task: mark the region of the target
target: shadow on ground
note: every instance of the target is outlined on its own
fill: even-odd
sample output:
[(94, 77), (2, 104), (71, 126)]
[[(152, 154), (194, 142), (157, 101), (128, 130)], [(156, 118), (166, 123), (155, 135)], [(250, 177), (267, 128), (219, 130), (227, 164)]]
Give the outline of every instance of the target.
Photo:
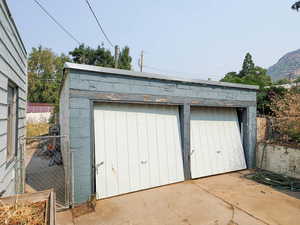
[(64, 205), (66, 200), (65, 197), (65, 176), (64, 169), (63, 165), (55, 165), (50, 167), (49, 164), (50, 157), (45, 153), (39, 145), (37, 145), (32, 155), (28, 160), (29, 160), (26, 167), (26, 185), (30, 186), (30, 189), (33, 189), (35, 191), (41, 191), (50, 189), (54, 189), (56, 195), (56, 199), (58, 203)]

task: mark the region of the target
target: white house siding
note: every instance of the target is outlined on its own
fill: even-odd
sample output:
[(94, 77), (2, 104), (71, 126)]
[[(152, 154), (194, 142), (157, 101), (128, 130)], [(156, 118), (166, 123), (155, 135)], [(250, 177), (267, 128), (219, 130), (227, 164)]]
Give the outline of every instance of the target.
[[(25, 136), (25, 118), (27, 95), (27, 55), (26, 51), (10, 13), (5, 0), (0, 0), (0, 192), (5, 191), (4, 196), (15, 194), (19, 189), (20, 175), (16, 175), (21, 171), (18, 168), (20, 167), (19, 160), (21, 153), (20, 143), (21, 138)], [(17, 148), (17, 154), (12, 162), (8, 163), (6, 159), (7, 149), (7, 99), (8, 79), (17, 85), (18, 93), (18, 104), (17, 113), (18, 117), (17, 122), (18, 129), (17, 130), (18, 143)]]

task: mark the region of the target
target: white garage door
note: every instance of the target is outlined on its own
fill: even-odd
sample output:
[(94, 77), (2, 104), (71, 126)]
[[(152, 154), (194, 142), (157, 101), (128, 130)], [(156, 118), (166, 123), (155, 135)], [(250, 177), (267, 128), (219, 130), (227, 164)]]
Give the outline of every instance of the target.
[(241, 170), (246, 168), (245, 158), (241, 138), (236, 110), (232, 108), (214, 108), (196, 107), (191, 109), (191, 168), (192, 178), (197, 178), (212, 175), (224, 173), (232, 171)]
[(184, 180), (181, 147), (179, 119), (178, 107), (168, 106), (128, 104), (120, 104), (108, 103), (104, 104), (95, 105), (94, 110), (95, 144), (96, 186), (97, 194), (97, 198), (104, 198), (159, 186), (182, 181)]

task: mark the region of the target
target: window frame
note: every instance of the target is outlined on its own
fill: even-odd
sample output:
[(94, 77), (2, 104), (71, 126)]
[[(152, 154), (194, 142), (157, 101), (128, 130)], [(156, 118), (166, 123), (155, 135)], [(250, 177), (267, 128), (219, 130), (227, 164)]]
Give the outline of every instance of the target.
[[(18, 87), (15, 83), (10, 80), (8, 80), (7, 91), (7, 142), (6, 147), (7, 145), (6, 156), (6, 167), (10, 166), (10, 165), (15, 159), (17, 155), (18, 143)], [(14, 111), (13, 115), (11, 115), (12, 110)], [(11, 89), (12, 90), (12, 94), (10, 94)], [(10, 98), (12, 95), (12, 99)]]

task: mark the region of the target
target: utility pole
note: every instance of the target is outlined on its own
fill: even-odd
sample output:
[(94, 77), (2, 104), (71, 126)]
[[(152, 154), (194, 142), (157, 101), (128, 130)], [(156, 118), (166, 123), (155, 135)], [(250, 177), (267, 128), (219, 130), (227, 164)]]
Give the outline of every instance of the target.
[(139, 62), (140, 68), (140, 72), (143, 72), (144, 58), (144, 52), (142, 49), (140, 58)]
[(115, 53), (114, 57), (115, 63), (115, 68), (118, 68), (119, 57), (120, 53), (119, 47), (117, 44), (115, 47)]

